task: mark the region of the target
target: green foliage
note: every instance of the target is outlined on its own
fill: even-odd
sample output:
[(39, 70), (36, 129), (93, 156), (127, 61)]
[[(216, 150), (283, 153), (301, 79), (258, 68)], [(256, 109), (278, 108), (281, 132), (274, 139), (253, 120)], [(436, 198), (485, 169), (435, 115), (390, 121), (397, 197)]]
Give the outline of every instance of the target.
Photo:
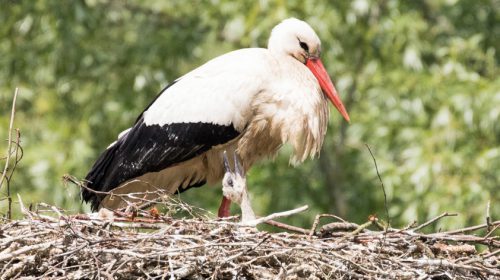
[[(133, 122), (135, 118), (163, 86), (211, 58), (236, 48), (265, 46), (271, 28), (282, 19), (292, 16), (306, 20), (315, 28), (323, 42), (323, 58), (353, 120), (347, 125), (333, 109), (327, 139), (320, 159), (311, 160), (297, 168), (288, 167), (288, 152), (284, 150), (274, 162), (264, 162), (254, 168), (248, 176), (256, 213), (264, 214), (306, 204), (312, 207), (308, 214), (291, 218), (294, 223), (309, 226), (312, 216), (321, 212), (332, 212), (361, 223), (370, 214), (384, 215), (383, 196), (372, 160), (364, 144), (369, 144), (373, 150), (388, 194), (390, 215), (395, 226), (418, 220), (422, 221), (443, 211), (460, 212), (460, 217), (444, 220), (444, 227), (457, 226), (483, 221), (487, 200), (492, 202), (492, 215), (500, 217), (500, 147), (500, 88), (498, 47), (500, 43), (500, 6), (497, 0), (379, 1), (196, 1), (195, 5), (182, 1), (120, 1), (104, 0), (70, 1), (41, 0), (37, 1), (1, 1), (0, 13), (0, 108), (0, 139), (6, 139), (10, 106), (14, 87), (20, 87), (15, 126), (21, 129), (25, 156), (12, 183), (13, 193), (20, 193), (27, 202), (43, 201), (79, 211), (87, 208), (80, 203), (77, 188), (63, 185), (60, 179), (66, 172), (83, 178), (100, 152)], [(183, 197), (192, 203), (215, 211), (221, 195), (219, 186), (186, 192)]]

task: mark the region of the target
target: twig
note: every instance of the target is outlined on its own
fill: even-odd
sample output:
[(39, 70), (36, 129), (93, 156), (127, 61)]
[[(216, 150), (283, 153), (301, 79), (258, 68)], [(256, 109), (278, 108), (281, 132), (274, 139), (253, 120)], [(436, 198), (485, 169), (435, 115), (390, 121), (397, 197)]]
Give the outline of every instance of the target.
[(496, 255), (500, 254), (500, 249), (497, 250), (485, 255), (478, 258), (472, 258), (460, 263), (465, 265), (474, 263), (479, 262), (483, 262), (483, 261), (488, 259)]
[(321, 227), (321, 232), (324, 233), (322, 232), (340, 231), (338, 230), (344, 231), (355, 230), (360, 227), (359, 226), (358, 224), (345, 222), (334, 222), (325, 225)]
[(463, 269), (475, 271), (479, 271), (483, 269), (489, 271), (487, 272), (493, 275), (500, 276), (500, 271), (496, 270), (492, 270), (487, 268), (479, 268), (474, 266), (458, 264), (450, 262), (450, 261), (443, 259), (438, 259), (416, 260), (412, 260), (408, 259), (410, 260), (404, 260), (404, 262), (410, 262), (420, 267), (438, 266), (439, 267), (449, 267), (455, 269)]
[(22, 214), (31, 218), (32, 218), (31, 212), (26, 209), (19, 193), (17, 195), (18, 199), (19, 207), (20, 205), (21, 214)]
[(491, 245), (496, 247), (500, 247), (500, 241), (496, 241), (495, 238), (491, 238), (485, 239), (486, 238), (470, 235), (451, 235), (440, 233), (435, 233), (431, 234), (423, 234), (417, 235), (421, 238), (432, 240), (454, 241), (459, 242), (471, 242), (479, 244), (487, 245)]
[(273, 220), (269, 220), (265, 222), (267, 224), (276, 227), (286, 230), (299, 233), (302, 234), (309, 234), (310, 232), (309, 230), (302, 228), (279, 222)]
[(390, 218), (388, 208), (387, 193), (386, 195), (385, 187), (382, 180), (381, 176), (379, 172), (377, 162), (371, 150), (370, 146), (366, 143), (365, 144), (373, 160), (378, 178), (380, 182), (384, 197), (384, 204), (385, 212), (387, 220), (387, 224), (386, 231), (390, 226), (391, 219)]
[[(335, 244), (339, 244), (350, 238), (355, 236), (371, 225), (375, 224), (377, 220), (374, 216), (370, 216), (369, 221), (368, 221), (365, 223), (358, 226), (354, 231), (350, 232), (337, 240)], [(385, 234), (384, 237), (385, 239)]]
[(434, 223), (440, 219), (444, 217), (452, 216), (456, 216), (459, 214), (455, 213), (451, 213), (445, 212), (440, 215), (418, 226), (413, 229), (413, 231), (417, 231), (433, 223)]
[(9, 163), (10, 159), (12, 142), (12, 132), (15, 114), (15, 105), (17, 98), (18, 92), (18, 88), (16, 88), (14, 94), (12, 105), (10, 120), (9, 124), (8, 137), (8, 143), (6, 161), (3, 172), (2, 171), (2, 176), (0, 180), (0, 190), (2, 186), (7, 173)]
[(500, 223), (495, 225), (491, 224), (491, 221), (490, 223), (490, 227), (491, 225), (492, 229), (490, 229), (484, 237), (485, 239), (490, 237), (498, 228), (499, 230), (500, 224)]
[[(11, 153), (12, 145), (12, 133), (15, 114), (15, 106), (19, 89), (16, 87), (14, 94), (12, 105), (10, 120), (9, 124), (8, 137), (8, 144), (7, 151), (6, 160), (0, 181), (0, 190), (1, 190), (3, 183), (6, 179), (9, 163), (12, 152)], [(10, 221), (11, 217), (11, 205), (12, 201), (10, 197), (10, 187), (8, 182), (7, 184), (7, 189), (9, 208), (7, 215), (7, 217)]]
[(331, 214), (320, 214), (316, 216), (308, 236), (308, 239), (311, 239), (314, 234), (315, 234), (317, 227), (319, 224), (320, 219), (324, 217), (331, 217), (339, 220), (342, 222), (346, 223), (347, 222), (343, 219), (335, 215)]
[[(16, 128), (16, 138), (15, 161), (10, 173), (10, 176), (4, 177), (7, 181), (7, 189), (8, 209), (8, 214), (7, 218), (10, 220), (11, 219), (12, 211), (12, 199), (10, 191), (10, 183), (12, 176), (13, 176), (18, 164), (22, 158), (24, 153), (22, 148), (20, 144), (20, 130)], [(21, 151), (20, 155), (19, 151)]]
[(491, 223), (490, 210), (490, 200), (488, 200), (486, 210), (486, 218), (487, 230), (488, 232), (491, 231), (491, 227), (492, 227)]
[[(157, 191), (150, 191), (126, 193), (121, 194), (110, 191), (99, 191), (89, 188), (84, 181), (80, 181), (75, 177), (66, 173), (62, 178), (62, 179), (65, 184), (69, 182), (81, 188), (99, 195), (110, 196), (111, 199), (117, 198), (124, 202), (126, 206), (116, 210), (115, 213), (118, 213), (131, 210), (142, 210), (156, 204), (167, 201), (165, 200), (175, 200), (175, 198), (164, 190), (156, 187), (148, 182), (140, 180), (134, 180), (126, 182), (123, 186), (133, 183), (142, 183)], [(182, 203), (175, 204), (188, 212), (191, 216), (195, 215), (195, 212), (200, 212), (199, 210), (209, 213), (208, 211), (199, 208), (191, 207), (186, 207), (186, 204)], [(153, 199), (146, 199), (147, 196), (153, 196)], [(201, 216), (204, 214), (198, 214)]]
[(291, 210), (282, 212), (274, 213), (269, 215), (265, 217), (258, 218), (254, 220), (243, 223), (240, 223), (241, 226), (246, 227), (254, 227), (258, 225), (259, 224), (267, 222), (267, 221), (279, 218), (284, 217), (290, 216), (304, 211), (308, 209), (308, 205), (304, 205), (304, 206)]
[(228, 262), (235, 259), (244, 254), (246, 254), (250, 252), (251, 251), (253, 251), (269, 239), (271, 237), (268, 235), (266, 235), (261, 241), (251, 248), (248, 249), (230, 257), (225, 259), (223, 262), (224, 263)]
[(362, 231), (367, 228), (371, 225), (374, 224), (375, 220), (369, 220), (369, 221), (363, 224), (358, 226), (358, 228), (351, 232), (347, 235), (345, 236), (347, 237), (351, 237), (356, 235)]
[(497, 250), (483, 256), (484, 259), (487, 259), (496, 255), (500, 255), (500, 249)]
[(13, 252), (4, 254), (0, 254), (0, 262), (13, 258), (30, 251), (38, 250), (43, 248), (47, 248), (57, 242), (55, 240), (44, 243), (32, 245), (30, 246), (24, 247), (20, 249)]
[[(463, 233), (473, 231), (479, 230), (487, 227), (489, 225), (485, 224), (481, 224), (481, 225), (472, 226), (463, 228), (461, 229), (453, 230), (442, 232), (444, 234), (450, 234), (450, 235)], [(500, 221), (496, 221), (489, 224), (492, 226), (500, 225)]]

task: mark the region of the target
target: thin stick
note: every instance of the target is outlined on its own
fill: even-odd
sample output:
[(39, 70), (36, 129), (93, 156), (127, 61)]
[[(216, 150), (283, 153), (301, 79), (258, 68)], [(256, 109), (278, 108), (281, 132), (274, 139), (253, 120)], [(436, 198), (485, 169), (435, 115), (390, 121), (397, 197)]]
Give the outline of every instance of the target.
[(259, 224), (264, 223), (270, 220), (276, 219), (277, 218), (290, 216), (304, 211), (308, 209), (308, 205), (304, 205), (304, 206), (291, 210), (282, 212), (274, 213), (267, 216), (243, 223), (240, 223), (240, 226), (249, 227), (254, 227), (258, 225)]
[(345, 231), (356, 230), (359, 226), (358, 224), (345, 222), (332, 222), (334, 223), (329, 223), (324, 225), (321, 227), (321, 231), (322, 233), (326, 232), (335, 231)]
[(315, 233), (317, 228), (319, 224), (320, 219), (324, 217), (331, 217), (339, 220), (344, 223), (348, 223), (345, 220), (333, 214), (320, 214), (315, 217), (315, 218), (312, 226), (310, 231), (309, 232), (308, 237), (309, 241)]
[(259, 242), (251, 248), (250, 248), (230, 257), (225, 259), (223, 262), (224, 263), (228, 262), (244, 254), (246, 254), (254, 250), (265, 242), (270, 238), (270, 237), (269, 233), (268, 235), (264, 236), (264, 238)]
[(3, 170), (1, 179), (0, 180), (0, 190), (7, 173), (10, 158), (11, 154), (12, 138), (12, 132), (15, 114), (15, 105), (17, 98), (18, 92), (18, 88), (16, 88), (14, 94), (11, 112), (9, 127), (7, 154), (6, 159), (6, 163)]
[(29, 217), (30, 218), (32, 218), (31, 212), (26, 209), (19, 193), (17, 194), (18, 200), (18, 201), (20, 208), (22, 214)]
[[(13, 166), (9, 176), (5, 177), (7, 181), (7, 192), (8, 208), (7, 217), (10, 221), (11, 218), (12, 212), (12, 199), (10, 191), (10, 181), (19, 162), (23, 156), (23, 152), (21, 147), (20, 144), (20, 133), (19, 129), (16, 129), (16, 140), (15, 159), (14, 166)], [(21, 156), (19, 156), (19, 150), (21, 150)]]
[(451, 216), (458, 216), (458, 214), (456, 213), (451, 213), (445, 212), (440, 215), (420, 225), (413, 229), (413, 231), (417, 231), (435, 222), (444, 217)]
[[(101, 191), (97, 191), (90, 188), (85, 185), (85, 183), (80, 181), (75, 177), (71, 175), (67, 174), (66, 174), (62, 176), (63, 181), (66, 182), (70, 182), (81, 188), (85, 189), (92, 192), (96, 194), (110, 195), (112, 194), (111, 192)], [(115, 195), (118, 196), (120, 195)]]
[[(472, 231), (474, 231), (485, 228), (489, 225), (486, 224), (480, 224), (482, 225), (478, 225), (464, 228), (455, 230), (453, 230), (442, 232), (442, 234), (458, 234), (467, 232)], [(495, 221), (490, 224), (493, 226), (500, 225), (500, 221)]]
[(42, 248), (47, 248), (56, 243), (57, 241), (58, 240), (53, 240), (48, 242), (39, 244), (29, 245), (31, 246), (26, 246), (20, 249), (10, 253), (0, 253), (0, 262), (10, 259), (27, 252), (34, 251), (38, 250)]
[[(10, 159), (11, 155), (12, 143), (12, 132), (15, 114), (15, 106), (19, 89), (16, 87), (14, 94), (12, 105), (10, 120), (8, 134), (8, 143), (6, 161), (2, 174), (0, 181), (0, 190), (6, 178)], [(7, 192), (9, 199), (10, 197), (10, 187), (8, 182), (7, 184)], [(11, 215), (10, 206), (7, 214), (7, 218), (10, 220), (11, 219)]]
[(387, 224), (386, 231), (390, 226), (390, 222), (391, 222), (389, 214), (388, 207), (387, 195), (385, 189), (385, 187), (380, 174), (378, 168), (377, 162), (371, 150), (370, 146), (366, 143), (365, 144), (373, 160), (378, 178), (380, 182), (384, 197), (384, 204), (386, 215), (387, 220)]
[(500, 249), (497, 250), (483, 256), (484, 259), (486, 259), (496, 255), (499, 255), (500, 253)]
[(409, 259), (407, 260), (403, 260), (403, 262), (413, 263), (415, 265), (421, 267), (431, 267), (435, 266), (440, 267), (447, 267), (455, 269), (463, 269), (477, 271), (486, 270), (489, 274), (494, 275), (500, 275), (500, 273), (496, 270), (492, 270), (485, 267), (481, 268), (467, 265), (458, 264), (442, 259), (426, 259), (413, 260)]
[(353, 231), (346, 235), (346, 237), (350, 237), (354, 236), (358, 234), (362, 231), (367, 228), (371, 225), (374, 224), (375, 220), (370, 220), (365, 223), (361, 225), (360, 225)]
[(487, 231), (490, 231), (492, 226), (491, 225), (490, 208), (490, 200), (488, 200), (486, 210), (486, 217)]
[(265, 222), (267, 224), (273, 226), (290, 231), (295, 232), (302, 234), (309, 234), (310, 231), (306, 229), (298, 227), (283, 223), (272, 220), (269, 220)]
[(500, 229), (500, 224), (494, 225), (491, 224), (491, 221), (490, 224), (492, 228), (492, 229), (488, 231), (486, 235), (485, 234), (484, 239), (486, 239), (490, 237), (499, 227)]
[(497, 250), (492, 252), (485, 255), (480, 258), (472, 258), (461, 263), (465, 265), (474, 263), (478, 262), (482, 262), (482, 261), (492, 257), (496, 255), (500, 254), (500, 249)]

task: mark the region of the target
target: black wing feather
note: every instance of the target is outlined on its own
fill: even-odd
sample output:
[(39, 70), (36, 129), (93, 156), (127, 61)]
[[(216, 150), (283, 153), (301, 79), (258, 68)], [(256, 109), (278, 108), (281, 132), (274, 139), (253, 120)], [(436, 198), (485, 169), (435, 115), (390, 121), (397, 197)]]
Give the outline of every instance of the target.
[[(94, 190), (108, 192), (117, 187), (122, 183), (150, 172), (160, 171), (168, 167), (195, 157), (207, 151), (214, 146), (223, 144), (237, 137), (240, 133), (231, 126), (226, 126), (208, 123), (176, 123), (164, 125), (146, 125), (141, 118), (130, 131), (121, 137), (117, 142), (102, 153), (86, 177), (87, 187)], [(81, 192), (84, 200), (92, 203), (92, 209), (96, 210), (104, 196), (85, 189)], [(187, 186), (184, 190), (191, 187)], [(192, 182), (196, 184), (200, 182)]]
[[(214, 146), (226, 143), (241, 134), (231, 125), (221, 125), (210, 123), (174, 123), (162, 125), (145, 125), (142, 113), (132, 128), (101, 154), (89, 172), (85, 179), (90, 190), (83, 189), (82, 196), (86, 202), (90, 202), (93, 210), (97, 210), (101, 201), (106, 196), (97, 194), (91, 190), (108, 192), (129, 180), (143, 175), (147, 173), (160, 171), (168, 167), (193, 158), (209, 150)], [(201, 186), (205, 182), (195, 182), (178, 191), (181, 192), (190, 188)]]

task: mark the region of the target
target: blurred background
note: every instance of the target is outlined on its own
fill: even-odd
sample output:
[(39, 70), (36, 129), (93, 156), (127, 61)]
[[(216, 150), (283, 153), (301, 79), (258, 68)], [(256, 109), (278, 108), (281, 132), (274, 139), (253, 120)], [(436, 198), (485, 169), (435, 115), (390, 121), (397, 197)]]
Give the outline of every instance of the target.
[[(20, 194), (26, 204), (40, 202), (54, 204), (74, 212), (89, 211), (88, 206), (80, 202), (78, 188), (62, 183), (61, 176), (67, 173), (83, 178), (101, 151), (116, 139), (118, 133), (132, 125), (136, 117), (166, 84), (214, 57), (235, 49), (249, 47), (265, 47), (272, 27), (285, 18), (296, 17), (307, 21), (317, 32), (323, 43), (322, 58), (351, 116), (351, 124), (347, 124), (333, 108), (322, 156), (295, 168), (288, 165), (289, 151), (282, 150), (275, 162), (265, 161), (255, 166), (248, 175), (248, 182), (255, 210), (260, 215), (308, 204), (310, 211), (290, 218), (287, 222), (308, 227), (317, 213), (333, 213), (357, 223), (363, 223), (371, 213), (385, 219), (384, 198), (373, 161), (365, 145), (370, 144), (386, 189), (389, 211), (393, 226), (403, 226), (415, 220), (422, 222), (445, 211), (460, 213), (458, 217), (445, 219), (436, 226), (447, 228), (484, 222), (488, 200), (493, 218), (500, 218), (500, 82), (499, 74), (500, 22), (500, 0), (438, 0), (404, 1), (389, 0), (283, 1), (278, 0), (242, 1), (219, 0), (190, 2), (153, 0), (144, 1), (99, 0), (61, 1), (57, 0), (19, 1), (0, 0), (0, 167), (5, 163), (9, 117), (15, 86), (20, 88), (14, 127), (20, 129), (24, 156), (11, 180), (11, 192), (14, 196), (14, 210), (18, 209), (16, 193)], [(180, 198), (215, 213), (221, 197), (221, 186), (189, 190)], [(0, 213), (6, 213), (6, 200), (1, 200)], [(0, 197), (6, 197), (5, 185), (0, 191)]]

